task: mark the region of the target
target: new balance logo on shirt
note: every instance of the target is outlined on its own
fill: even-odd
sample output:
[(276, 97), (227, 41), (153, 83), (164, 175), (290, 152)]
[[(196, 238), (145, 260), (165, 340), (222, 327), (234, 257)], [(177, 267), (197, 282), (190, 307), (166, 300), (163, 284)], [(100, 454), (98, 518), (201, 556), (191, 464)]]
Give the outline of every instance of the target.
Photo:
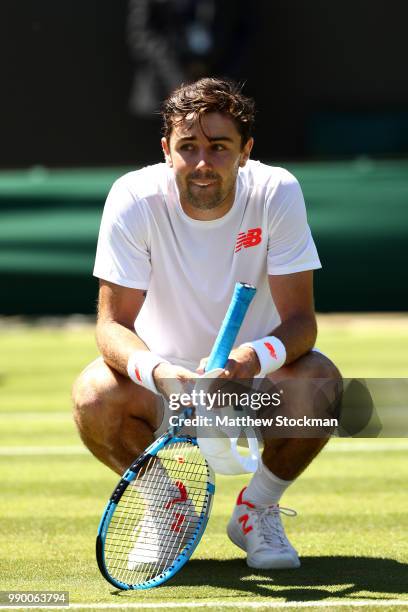
[(247, 248), (255, 246), (261, 243), (262, 239), (262, 228), (258, 227), (259, 228), (252, 228), (245, 232), (240, 232), (237, 237), (235, 248), (235, 252), (239, 252), (243, 248)]

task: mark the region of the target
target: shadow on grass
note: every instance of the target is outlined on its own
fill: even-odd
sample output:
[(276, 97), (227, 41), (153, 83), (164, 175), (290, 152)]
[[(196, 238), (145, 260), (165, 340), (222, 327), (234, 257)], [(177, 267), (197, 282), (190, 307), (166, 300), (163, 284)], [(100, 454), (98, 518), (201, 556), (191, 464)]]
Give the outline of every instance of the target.
[[(239, 591), (244, 595), (270, 596), (275, 594), (288, 600), (322, 600), (329, 597), (347, 598), (360, 591), (372, 592), (376, 599), (379, 593), (398, 595), (408, 594), (408, 565), (391, 559), (341, 556), (337, 557), (326, 557), (303, 557), (301, 568), (294, 570), (256, 570), (248, 568), (243, 560), (191, 560), (170, 582), (165, 584), (162, 588), (174, 586), (206, 586)], [(335, 593), (331, 588), (334, 584), (337, 587)]]

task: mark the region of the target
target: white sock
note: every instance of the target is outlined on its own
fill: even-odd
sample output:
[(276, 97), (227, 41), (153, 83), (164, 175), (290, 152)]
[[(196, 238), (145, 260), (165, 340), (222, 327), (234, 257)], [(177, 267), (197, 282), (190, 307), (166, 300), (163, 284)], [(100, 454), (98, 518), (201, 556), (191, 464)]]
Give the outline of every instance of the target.
[(293, 481), (287, 481), (280, 478), (273, 474), (262, 462), (259, 468), (252, 478), (244, 494), (245, 499), (252, 502), (256, 506), (260, 505), (265, 506), (278, 504), (280, 499), (287, 488)]

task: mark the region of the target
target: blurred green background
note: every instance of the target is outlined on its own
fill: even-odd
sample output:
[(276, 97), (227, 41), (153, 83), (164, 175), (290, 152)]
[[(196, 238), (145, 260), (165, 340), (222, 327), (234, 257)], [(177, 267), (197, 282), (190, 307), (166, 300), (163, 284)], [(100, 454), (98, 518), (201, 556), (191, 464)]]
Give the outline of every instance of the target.
[(333, 0), (327, 3), (298, 0), (258, 0), (249, 5), (245, 0), (141, 0), (56, 3), (51, 0), (38, 0), (21, 11), (19, 3), (0, 4), (1, 41), (0, 70), (2, 75), (0, 173), (0, 314), (45, 314), (94, 313), (97, 289), (92, 270), (98, 229), (104, 201), (112, 182), (123, 172), (161, 161), (159, 104), (177, 85), (205, 76), (228, 76), (246, 85), (243, 92), (255, 98), (257, 107), (253, 158), (292, 170), (304, 189), (310, 222), (324, 268), (316, 274), (316, 303), (318, 311), (407, 311), (408, 289), (404, 279), (408, 265), (408, 82), (406, 76), (408, 4), (403, 0)]
[[(59, 2), (52, 0), (0, 3), (1, 144), (0, 154), (0, 467), (5, 494), (1, 512), (5, 532), (0, 553), (5, 588), (70, 589), (73, 602), (123, 604), (99, 574), (94, 559), (94, 539), (102, 508), (117, 478), (82, 446), (71, 417), (70, 386), (81, 369), (97, 355), (92, 318), (54, 316), (96, 312), (97, 280), (91, 277), (99, 225), (107, 192), (118, 175), (161, 160), (159, 104), (169, 91), (182, 83), (207, 75), (228, 76), (240, 81), (258, 105), (253, 159), (288, 168), (300, 181), (307, 205), (309, 220), (323, 265), (315, 277), (320, 349), (333, 359), (345, 377), (390, 377), (406, 377), (408, 329), (408, 309), (408, 80), (406, 76), (408, 4), (405, 0), (308, 0), (222, 0), (98, 0)], [(242, 553), (227, 543), (224, 527), (242, 479), (227, 484), (221, 477), (208, 532), (194, 559), (169, 587), (126, 597), (126, 602), (206, 602), (227, 598), (227, 605), (267, 597), (269, 606), (280, 600), (321, 604), (333, 598), (355, 605), (358, 597), (377, 604), (386, 597), (407, 602), (407, 486), (406, 440), (389, 440), (333, 440), (289, 492), (285, 502), (299, 511), (299, 518), (287, 526), (303, 557), (303, 567), (296, 576), (251, 573), (245, 565)]]
[[(404, 311), (408, 304), (408, 284), (404, 280), (408, 266), (408, 160), (384, 161), (360, 158), (355, 160), (339, 162), (289, 163), (284, 164), (301, 182), (307, 204), (309, 219), (323, 266), (315, 275), (316, 305), (319, 311)], [(30, 170), (0, 172), (0, 282), (2, 289), (1, 310), (2, 314), (61, 314), (94, 312), (97, 287), (92, 271), (98, 230), (105, 197), (113, 181), (131, 168), (53, 170), (37, 167)]]

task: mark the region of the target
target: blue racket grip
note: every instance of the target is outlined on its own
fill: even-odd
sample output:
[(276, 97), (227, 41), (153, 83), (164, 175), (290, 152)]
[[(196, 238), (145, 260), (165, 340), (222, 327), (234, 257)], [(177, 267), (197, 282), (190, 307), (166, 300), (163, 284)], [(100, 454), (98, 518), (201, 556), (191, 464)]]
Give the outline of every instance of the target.
[(236, 283), (231, 302), (216, 339), (206, 366), (206, 371), (210, 371), (216, 368), (224, 368), (234, 344), (244, 319), (249, 306), (255, 294), (256, 290), (254, 286), (244, 283)]

